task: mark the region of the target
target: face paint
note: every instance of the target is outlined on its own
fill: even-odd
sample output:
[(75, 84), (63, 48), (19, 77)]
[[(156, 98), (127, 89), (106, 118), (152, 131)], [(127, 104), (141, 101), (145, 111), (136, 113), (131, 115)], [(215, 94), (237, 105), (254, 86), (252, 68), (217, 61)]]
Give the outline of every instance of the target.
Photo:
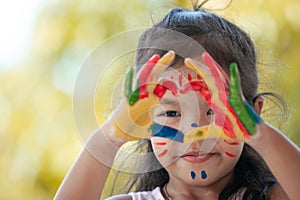
[(193, 180), (194, 178), (195, 180), (196, 175), (197, 174), (193, 171), (192, 170), (190, 174)]
[[(213, 125), (198, 127), (192, 128), (189, 132), (185, 133), (184, 133), (179, 130), (168, 126), (164, 126), (157, 123), (153, 123), (150, 127), (149, 129), (151, 132), (151, 136), (154, 137), (161, 137), (170, 139), (177, 142), (184, 143), (188, 143), (193, 142), (204, 139), (208, 137), (212, 138), (218, 137), (222, 134), (224, 138), (224, 134), (223, 131), (220, 127)], [(229, 139), (228, 137), (225, 139)]]
[(206, 171), (204, 170), (202, 170), (201, 173), (201, 177), (202, 179), (206, 179), (207, 177)]
[(197, 123), (193, 123), (192, 122), (191, 127), (198, 127), (198, 124)]
[(166, 142), (154, 142), (154, 144), (158, 146), (162, 146), (166, 145)]
[[(208, 103), (209, 107), (213, 107), (214, 114), (214, 121), (211, 125), (220, 127), (221, 131), (218, 130), (216, 135), (211, 135), (213, 131), (218, 129), (215, 128), (211, 129), (209, 137), (218, 137), (220, 136), (225, 139), (234, 138), (235, 140), (238, 136), (234, 133), (239, 132), (243, 127), (242, 125), (238, 125), (238, 127), (232, 122), (236, 121), (233, 115), (234, 111), (230, 106), (229, 112), (223, 110), (225, 109), (228, 103), (226, 105), (222, 102), (228, 102), (223, 100), (228, 96), (228, 91), (225, 96), (219, 89), (214, 98), (214, 105), (212, 106), (211, 97), (210, 93), (206, 84), (203, 80), (199, 74), (197, 74), (197, 79), (193, 79), (191, 74), (187, 74), (187, 79), (184, 79), (185, 83), (183, 83), (183, 74), (181, 73), (177, 76), (178, 82), (175, 81), (176, 77), (172, 76), (172, 80), (168, 79), (168, 80), (163, 79), (161, 83), (160, 87), (164, 94), (166, 90), (170, 90), (174, 96), (181, 94), (185, 94), (191, 91), (195, 91), (200, 93), (200, 94), (205, 100)], [(159, 131), (154, 126), (152, 129), (152, 136), (158, 136), (168, 138), (180, 142), (185, 142), (196, 141), (196, 139), (204, 139), (207, 135), (208, 128), (206, 126), (202, 131), (194, 132), (185, 138), (185, 136), (179, 131), (166, 126), (163, 130)], [(217, 87), (221, 87), (220, 85), (224, 83), (216, 83)], [(217, 71), (215, 69), (212, 73), (216, 76)], [(191, 126), (196, 128), (196, 123)], [(228, 82), (228, 79), (224, 80)]]
[(164, 81), (161, 85), (162, 88), (165, 88), (171, 91), (174, 96), (177, 96), (178, 94), (177, 84), (173, 81), (169, 80)]
[(201, 96), (206, 100), (208, 101), (210, 100), (210, 96), (209, 91), (205, 83), (198, 74), (197, 77), (197, 79), (193, 79), (191, 74), (188, 74), (187, 77), (187, 81), (183, 86), (183, 76), (181, 73), (178, 77), (178, 82), (173, 81), (174, 77), (172, 76), (169, 78), (172, 80), (164, 80), (161, 85), (171, 91), (174, 96), (178, 95), (179, 94), (185, 94), (189, 92), (189, 91), (193, 91), (200, 92)]
[(206, 85), (205, 84), (203, 81), (190, 81), (190, 82), (186, 84), (182, 87), (181, 86), (180, 90), (179, 90), (181, 94), (185, 94), (191, 91), (199, 92), (201, 96), (205, 99), (209, 106), (211, 104), (210, 101), (211, 97)]
[(152, 131), (152, 136), (162, 137), (164, 138), (168, 138), (175, 141), (183, 143), (184, 134), (180, 131), (176, 129), (166, 126), (161, 125), (156, 123), (155, 123), (151, 125), (149, 129)]
[(226, 140), (224, 140), (225, 143), (229, 145), (239, 145), (239, 142), (233, 141), (234, 142), (230, 142)]
[(163, 157), (165, 155), (167, 155), (165, 154), (169, 151), (167, 150), (165, 150), (160, 153), (158, 155), (159, 158)]
[[(214, 97), (212, 102), (208, 101), (209, 105), (215, 113), (214, 118), (214, 124), (215, 124), (223, 129), (225, 135), (231, 138), (238, 139), (244, 139), (246, 135), (245, 131), (247, 132), (245, 128), (238, 118), (236, 114), (234, 109), (232, 108), (228, 102), (229, 96), (228, 85), (229, 87), (229, 80), (227, 76), (223, 70), (212, 58), (208, 53), (203, 53), (202, 58), (205, 64), (208, 66), (212, 76), (208, 74), (201, 70), (197, 63), (190, 59), (185, 60), (185, 65), (189, 68), (195, 71), (203, 78), (205, 82), (208, 86)], [(226, 137), (221, 135), (224, 139)]]
[(226, 151), (225, 154), (230, 157), (235, 157), (237, 156), (233, 154)]
[(165, 87), (159, 84), (157, 84), (153, 91), (153, 92), (160, 100), (162, 98), (168, 89)]

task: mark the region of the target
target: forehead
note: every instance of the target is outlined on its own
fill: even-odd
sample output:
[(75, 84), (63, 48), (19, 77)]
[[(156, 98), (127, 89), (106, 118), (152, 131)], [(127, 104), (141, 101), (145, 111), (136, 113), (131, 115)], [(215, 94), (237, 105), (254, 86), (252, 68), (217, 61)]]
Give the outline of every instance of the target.
[(160, 79), (173, 79), (174, 81), (178, 80), (179, 77), (182, 77), (183, 80), (188, 81), (190, 79), (195, 79), (197, 77), (197, 73), (194, 71), (184, 66), (180, 66), (175, 68), (169, 67), (166, 71), (161, 74)]

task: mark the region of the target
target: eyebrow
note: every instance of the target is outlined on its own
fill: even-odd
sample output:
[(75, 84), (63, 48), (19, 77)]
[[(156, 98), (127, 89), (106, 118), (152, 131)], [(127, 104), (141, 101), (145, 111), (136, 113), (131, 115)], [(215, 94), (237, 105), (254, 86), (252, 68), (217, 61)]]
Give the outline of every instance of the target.
[(165, 99), (163, 98), (160, 102), (160, 104), (174, 105), (178, 105), (179, 104), (177, 100), (173, 99), (175, 100), (171, 99)]

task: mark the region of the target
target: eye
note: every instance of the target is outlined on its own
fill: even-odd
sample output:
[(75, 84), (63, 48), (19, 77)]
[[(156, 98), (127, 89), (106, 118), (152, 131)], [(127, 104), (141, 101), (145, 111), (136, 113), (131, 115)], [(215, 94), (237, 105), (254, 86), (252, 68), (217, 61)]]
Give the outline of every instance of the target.
[(213, 115), (214, 113), (215, 112), (211, 109), (209, 109), (206, 114), (209, 115)]
[(176, 111), (166, 111), (166, 112), (162, 114), (162, 116), (169, 117), (178, 117), (182, 115), (178, 112)]

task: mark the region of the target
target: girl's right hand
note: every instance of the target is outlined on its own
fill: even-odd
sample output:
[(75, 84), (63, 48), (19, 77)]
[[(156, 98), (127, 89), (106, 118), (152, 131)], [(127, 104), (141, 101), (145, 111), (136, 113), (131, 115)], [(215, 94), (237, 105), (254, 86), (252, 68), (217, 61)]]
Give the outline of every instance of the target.
[[(157, 83), (159, 77), (172, 62), (175, 56), (174, 51), (170, 51), (161, 58), (157, 54), (151, 57), (147, 62), (140, 70), (135, 81), (133, 81), (134, 73), (133, 68), (130, 68), (127, 73), (123, 86), (123, 96), (120, 103), (109, 118), (104, 125), (109, 124), (110, 129), (114, 129), (113, 134), (109, 134), (109, 139), (115, 143), (122, 144), (130, 140), (136, 140), (142, 138), (150, 138), (152, 132), (147, 129), (153, 123), (150, 116), (151, 108), (159, 103), (160, 100), (168, 89)], [(111, 130), (105, 131), (103, 133), (111, 132)]]

